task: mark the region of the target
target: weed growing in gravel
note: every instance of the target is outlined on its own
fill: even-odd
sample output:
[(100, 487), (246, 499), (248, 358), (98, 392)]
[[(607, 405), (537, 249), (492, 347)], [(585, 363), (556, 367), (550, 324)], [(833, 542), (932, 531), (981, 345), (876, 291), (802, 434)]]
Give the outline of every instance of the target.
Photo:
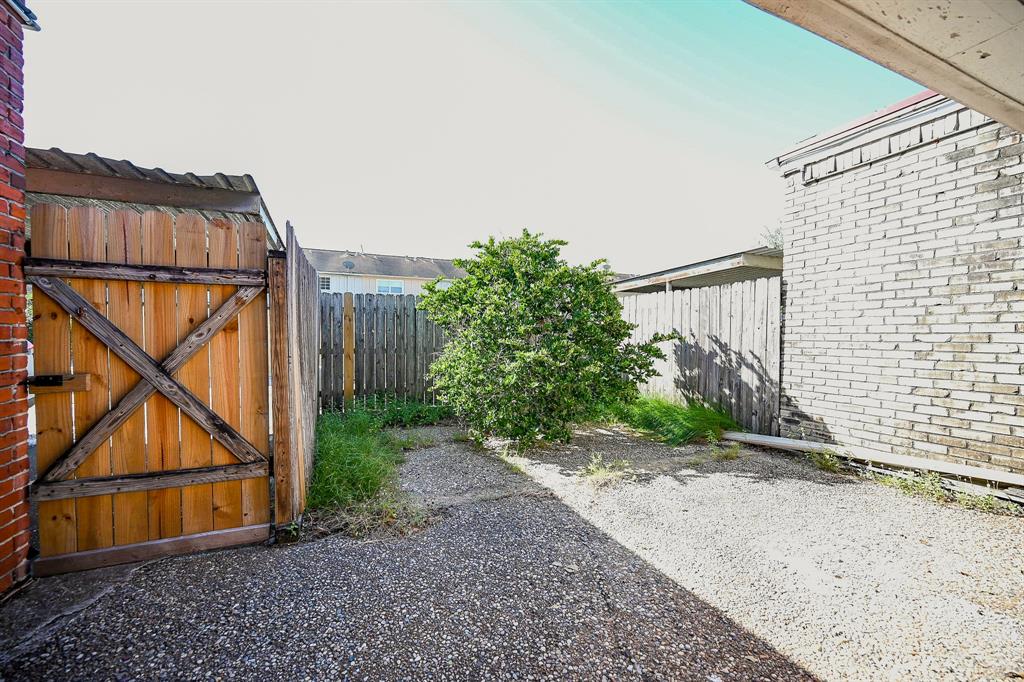
[(695, 455), (689, 458), (685, 461), (686, 465), (695, 468), (701, 466), (709, 461), (709, 457), (705, 454), (701, 453), (702, 454)]
[(725, 447), (713, 447), (711, 451), (711, 458), (716, 461), (730, 461), (738, 459), (740, 457), (741, 447), (739, 443), (732, 443)]
[(617, 406), (611, 410), (612, 414), (625, 424), (645, 433), (654, 439), (672, 445), (680, 445), (696, 441), (719, 442), (723, 431), (740, 429), (728, 414), (716, 408), (693, 401), (684, 405), (659, 398), (643, 397), (631, 403)]
[(963, 508), (990, 513), (1003, 514), (1015, 516), (1024, 516), (1024, 509), (1019, 505), (999, 499), (991, 495), (976, 495), (964, 492), (956, 492), (953, 496), (954, 501)]
[(395, 432), (390, 433), (391, 437), (394, 438), (396, 444), (403, 450), (410, 450), (428, 447), (436, 444), (436, 440), (427, 435), (413, 431), (407, 433)]
[(923, 474), (911, 474), (906, 477), (891, 475), (877, 476), (876, 480), (886, 486), (894, 488), (908, 495), (925, 498), (940, 502), (947, 501), (948, 495), (942, 487), (942, 478), (938, 473), (930, 472)]
[(878, 482), (912, 496), (926, 498), (938, 502), (952, 502), (964, 508), (984, 512), (1017, 516), (1024, 516), (1024, 508), (1016, 504), (998, 499), (991, 495), (977, 495), (960, 491), (950, 492), (942, 488), (942, 478), (938, 473), (930, 472), (925, 474), (911, 474), (905, 477), (890, 475), (875, 475), (871, 477)]
[(630, 471), (629, 467), (630, 463), (626, 460), (620, 459), (606, 462), (601, 454), (596, 453), (591, 456), (590, 462), (584, 467), (581, 475), (598, 488), (616, 483), (626, 477)]
[(423, 443), (414, 437), (400, 437), (384, 430), (382, 418), (374, 411), (353, 408), (344, 413), (326, 412), (318, 419), (316, 461), (306, 501), (316, 525), (363, 535), (370, 529), (415, 522), (415, 516), (401, 499), (396, 490), (397, 469), (403, 458), (402, 450)]
[(315, 536), (322, 536), (340, 532), (356, 538), (385, 535), (390, 536), (404, 536), (427, 525), (430, 516), (422, 509), (413, 504), (393, 489), (386, 489), (375, 498), (343, 507), (313, 509), (307, 512), (304, 527), (305, 531)]
[(843, 470), (843, 460), (833, 451), (828, 450), (824, 451), (807, 453), (807, 457), (815, 467), (823, 471), (835, 473), (839, 472)]
[[(511, 448), (507, 446), (504, 447), (496, 453), (496, 457), (502, 462), (506, 469), (513, 473), (526, 475), (526, 471), (516, 462), (511, 453)], [(478, 447), (483, 448), (482, 442)]]
[(506, 468), (513, 473), (520, 474), (525, 474), (525, 471), (520, 465), (508, 458), (502, 457), (502, 461)]

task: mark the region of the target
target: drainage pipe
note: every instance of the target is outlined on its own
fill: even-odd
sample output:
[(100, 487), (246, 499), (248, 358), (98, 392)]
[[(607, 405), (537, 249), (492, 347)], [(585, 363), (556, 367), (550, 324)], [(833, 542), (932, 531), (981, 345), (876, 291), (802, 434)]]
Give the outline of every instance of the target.
[[(1004, 487), (1024, 488), (1024, 475), (1003, 471), (911, 456), (880, 452), (866, 448), (832, 445), (779, 437), (737, 432), (724, 432), (722, 439), (747, 444), (798, 452), (815, 453), (831, 452), (842, 457), (872, 464), (879, 464), (891, 467), (933, 472), (968, 479), (984, 481)], [(1024, 495), (1024, 489), (1015, 494)]]

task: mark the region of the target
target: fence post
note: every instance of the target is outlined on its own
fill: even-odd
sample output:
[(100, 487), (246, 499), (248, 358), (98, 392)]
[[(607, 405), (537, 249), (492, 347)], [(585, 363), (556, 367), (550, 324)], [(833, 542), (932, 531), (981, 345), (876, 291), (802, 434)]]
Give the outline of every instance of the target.
[(354, 399), (355, 379), (354, 369), (355, 361), (355, 336), (354, 299), (352, 293), (344, 293), (344, 302), (343, 318), (344, 348), (344, 399), (347, 405)]
[(298, 483), (293, 474), (295, 454), (292, 450), (292, 426), (289, 407), (292, 403), (290, 396), (288, 335), (289, 331), (286, 258), (284, 252), (269, 252), (268, 257), (268, 291), (270, 303), (271, 365), (273, 434), (273, 466), (275, 483), (274, 518), (275, 525), (279, 528), (295, 520), (294, 494)]

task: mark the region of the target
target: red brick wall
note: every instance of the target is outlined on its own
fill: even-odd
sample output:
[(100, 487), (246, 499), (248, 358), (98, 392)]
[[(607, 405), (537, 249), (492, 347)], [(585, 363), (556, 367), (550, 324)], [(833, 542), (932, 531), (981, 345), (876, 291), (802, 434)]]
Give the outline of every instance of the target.
[(25, 183), (24, 150), (22, 25), (4, 2), (0, 2), (0, 111), (3, 115), (0, 119), (0, 594), (27, 575), (29, 543), (29, 508), (27, 498), (29, 474), (27, 413), (28, 407), (26, 389), (21, 383), (27, 375), (27, 327), (25, 323), (25, 287), (21, 269), (25, 240)]

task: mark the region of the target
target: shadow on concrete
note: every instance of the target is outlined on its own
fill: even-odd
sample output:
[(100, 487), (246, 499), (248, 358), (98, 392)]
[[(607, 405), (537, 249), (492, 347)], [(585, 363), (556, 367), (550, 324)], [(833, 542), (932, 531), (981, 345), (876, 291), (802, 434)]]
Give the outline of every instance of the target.
[[(445, 679), (517, 678), (602, 679), (792, 680), (815, 679), (808, 671), (631, 552), (557, 499), (525, 495), (498, 479), (518, 476), (492, 457), (474, 454), (505, 495), (449, 507), (442, 518), (423, 532), (407, 538), (362, 543), (338, 535), (303, 544), (235, 549), (161, 560), (135, 569), (63, 624), (24, 646), (1, 668), (4, 680), (161, 677), (184, 678), (221, 674), (243, 679), (292, 678)], [(446, 468), (444, 452), (427, 449), (416, 476), (450, 478), (457, 469)], [(2, 609), (26, 608), (32, 590), (52, 592), (70, 576), (43, 579)], [(463, 444), (443, 444), (437, 447), (465, 459)], [(420, 490), (452, 490), (426, 480)]]

